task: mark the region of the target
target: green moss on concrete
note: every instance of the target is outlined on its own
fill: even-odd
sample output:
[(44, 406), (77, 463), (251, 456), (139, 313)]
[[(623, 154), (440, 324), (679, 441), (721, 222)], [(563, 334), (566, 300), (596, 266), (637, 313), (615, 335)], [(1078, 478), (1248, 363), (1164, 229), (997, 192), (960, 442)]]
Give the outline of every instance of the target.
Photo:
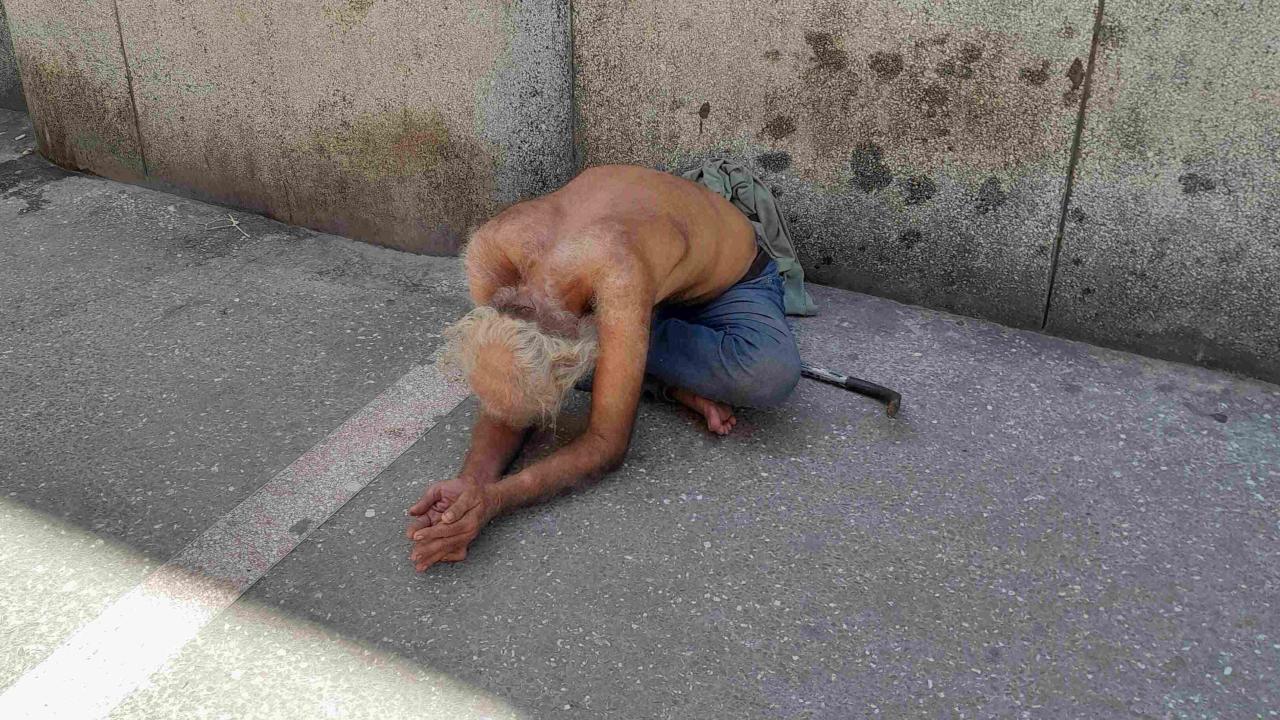
[(449, 156), (450, 133), (439, 113), (406, 108), (398, 112), (379, 114), (363, 114), (357, 117), (346, 130), (333, 134), (317, 136), (314, 140), (321, 148), (345, 167), (359, 173), (369, 180), (417, 175), (433, 170)]

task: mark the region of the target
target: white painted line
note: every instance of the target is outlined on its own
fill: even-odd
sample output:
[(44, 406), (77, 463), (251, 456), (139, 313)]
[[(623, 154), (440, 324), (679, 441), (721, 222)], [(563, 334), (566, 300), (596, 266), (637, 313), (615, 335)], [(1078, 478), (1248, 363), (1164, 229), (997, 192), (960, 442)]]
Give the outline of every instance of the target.
[(321, 525), (467, 396), (466, 387), (446, 380), (431, 363), (414, 368), (193, 541), (190, 545), (63, 642), (49, 657), (21, 677), (0, 696), (0, 718), (42, 720), (102, 718), (169, 661), (208, 623), (299, 544), (313, 528)]

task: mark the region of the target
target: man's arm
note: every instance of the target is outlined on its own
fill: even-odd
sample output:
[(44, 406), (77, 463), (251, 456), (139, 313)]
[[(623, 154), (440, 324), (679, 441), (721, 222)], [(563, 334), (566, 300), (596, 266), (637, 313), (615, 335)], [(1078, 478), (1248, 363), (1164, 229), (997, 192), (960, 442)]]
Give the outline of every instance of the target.
[(529, 433), (529, 429), (515, 429), (481, 411), (480, 416), (472, 431), (471, 444), (458, 476), (482, 483), (497, 482), (518, 453)]
[(435, 483), (428, 487), (419, 501), (409, 508), (408, 513), (416, 518), (409, 523), (406, 533), (411, 539), (416, 531), (435, 523), (448, 506), (450, 494), (446, 485), (489, 484), (497, 482), (519, 451), (528, 434), (528, 430), (512, 428), (482, 412), (472, 431), (470, 447), (460, 471), (454, 479)]
[(599, 350), (593, 385), (590, 421), (584, 434), (548, 457), (500, 481), (494, 487), (499, 513), (544, 499), (612, 469), (621, 463), (629, 445), (644, 377), (650, 318), (654, 301), (654, 291), (651, 276), (638, 257), (630, 256), (620, 263), (616, 258), (607, 278), (596, 284), (596, 310)]
[(644, 376), (650, 316), (654, 302), (653, 276), (638, 257), (611, 258), (609, 277), (596, 284), (596, 311), (599, 348), (592, 395), (591, 416), (586, 433), (542, 460), (493, 484), (448, 481), (431, 486), (423, 500), (429, 508), (443, 499), (442, 512), (428, 511), (430, 522), (409, 533), (415, 544), (409, 556), (419, 573), (439, 561), (464, 560), (471, 541), (494, 516), (558, 493), (619, 465), (628, 448)]

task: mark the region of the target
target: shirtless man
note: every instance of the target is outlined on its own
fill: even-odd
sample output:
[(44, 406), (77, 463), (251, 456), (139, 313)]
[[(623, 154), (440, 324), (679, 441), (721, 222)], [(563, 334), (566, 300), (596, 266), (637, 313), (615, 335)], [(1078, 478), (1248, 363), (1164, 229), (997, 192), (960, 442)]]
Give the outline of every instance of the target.
[[(549, 497), (617, 467), (627, 451), (642, 389), (700, 412), (711, 432), (726, 436), (737, 422), (732, 406), (765, 407), (778, 404), (790, 394), (800, 378), (800, 356), (784, 318), (783, 282), (772, 259), (758, 250), (752, 225), (730, 202), (701, 185), (670, 174), (628, 165), (589, 168), (557, 192), (510, 207), (476, 230), (465, 250), (465, 268), (475, 309), (448, 330), (446, 360), (465, 375), (481, 406), (468, 453), (457, 477), (430, 485), (410, 511), (411, 559), (419, 573), (437, 562), (461, 561), (480, 530), (496, 515)], [(503, 473), (520, 449), (531, 426), (553, 422), (567, 393), (594, 369), (589, 425), (582, 435), (544, 459), (505, 477)]]

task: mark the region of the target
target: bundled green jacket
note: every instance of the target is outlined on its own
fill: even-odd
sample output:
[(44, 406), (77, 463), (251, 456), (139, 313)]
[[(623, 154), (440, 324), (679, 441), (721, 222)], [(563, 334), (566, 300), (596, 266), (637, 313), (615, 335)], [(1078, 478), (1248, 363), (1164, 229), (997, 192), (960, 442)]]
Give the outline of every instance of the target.
[(682, 177), (702, 184), (732, 202), (750, 221), (755, 229), (758, 244), (774, 259), (784, 280), (784, 296), (785, 312), (790, 315), (815, 315), (817, 308), (804, 286), (804, 272), (797, 259), (786, 221), (770, 189), (743, 166), (729, 161), (717, 159), (708, 161), (700, 167), (685, 173)]

